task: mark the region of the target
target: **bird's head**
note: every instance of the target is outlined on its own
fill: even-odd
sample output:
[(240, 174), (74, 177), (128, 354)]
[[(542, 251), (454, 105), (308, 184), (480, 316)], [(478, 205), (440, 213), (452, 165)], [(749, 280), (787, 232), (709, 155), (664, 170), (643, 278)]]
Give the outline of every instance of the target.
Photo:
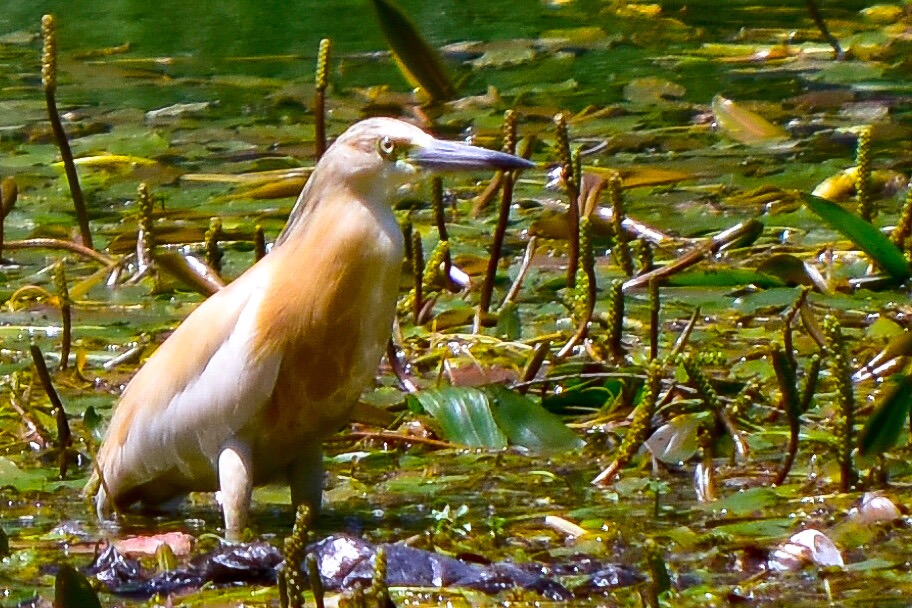
[(393, 118), (371, 118), (353, 125), (334, 141), (322, 157), (297, 201), (286, 225), (275, 244), (280, 245), (306, 224), (306, 219), (316, 208), (334, 201), (346, 202), (357, 201), (363, 204), (388, 208), (397, 190), (423, 172), (465, 171), (491, 169), (514, 170), (534, 167), (534, 163), (516, 156), (456, 142), (439, 140), (415, 126)]
[(345, 180), (348, 187), (360, 192), (370, 192), (375, 199), (389, 200), (398, 188), (425, 171), (437, 172), (494, 169), (525, 169), (535, 166), (530, 161), (511, 155), (465, 144), (437, 139), (415, 126), (393, 118), (371, 118), (355, 124), (342, 134), (327, 151), (314, 172), (324, 171), (323, 167), (329, 166), (333, 175)]

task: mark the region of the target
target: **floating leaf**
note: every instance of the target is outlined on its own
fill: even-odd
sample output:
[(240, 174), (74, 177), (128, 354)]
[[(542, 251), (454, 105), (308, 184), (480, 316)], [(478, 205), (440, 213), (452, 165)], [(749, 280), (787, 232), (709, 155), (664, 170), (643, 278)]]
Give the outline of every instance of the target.
[(437, 53), (424, 39), (406, 14), (389, 0), (371, 0), (381, 28), (398, 66), (410, 83), (421, 88), (433, 102), (449, 101), (455, 97), (456, 91)]
[(775, 254), (766, 259), (757, 267), (757, 271), (771, 277), (776, 277), (788, 285), (799, 285), (812, 286), (824, 293), (830, 291), (825, 279), (816, 268), (808, 264), (796, 256), (789, 254)]
[(667, 284), (671, 286), (732, 287), (736, 286), (753, 285), (762, 288), (780, 287), (786, 284), (782, 280), (774, 276), (753, 270), (741, 268), (711, 268), (688, 270), (668, 277)]
[(810, 209), (833, 228), (849, 239), (860, 249), (868, 255), (895, 280), (902, 282), (912, 277), (912, 271), (902, 252), (878, 229), (866, 221), (837, 205), (825, 199), (809, 194), (804, 194), (803, 199)]
[[(99, 155), (89, 156), (74, 159), (74, 163), (78, 166), (98, 169), (119, 170), (126, 168), (133, 168), (137, 166), (150, 165), (154, 165), (155, 161), (150, 159), (134, 156), (111, 154), (103, 154)], [(62, 167), (64, 163), (55, 163), (55, 167)]]
[(670, 184), (682, 181), (696, 179), (698, 176), (691, 172), (673, 169), (667, 169), (650, 165), (621, 167), (615, 168), (586, 165), (583, 168), (583, 174), (590, 173), (606, 179), (616, 174), (622, 178), (621, 187), (625, 189)]
[[(835, 202), (842, 202), (851, 200), (856, 195), (857, 173), (858, 167), (850, 167), (826, 179), (816, 186), (811, 194)], [(903, 189), (907, 182), (905, 175), (897, 171), (880, 169), (872, 171), (870, 177), (871, 194), (877, 199), (887, 198), (895, 195)]]
[(495, 422), (487, 396), (482, 390), (464, 387), (446, 387), (446, 388), (423, 391), (409, 397), (416, 399), (427, 413), (431, 415), (440, 426), (444, 436), (447, 440), (464, 445), (500, 449), (507, 447), (507, 438)]
[(771, 123), (756, 113), (746, 109), (734, 102), (717, 94), (713, 99), (711, 106), (715, 122), (729, 137), (741, 143), (752, 145), (778, 142), (788, 138), (788, 133), (783, 129)]
[(492, 413), (500, 428), (512, 443), (540, 453), (564, 452), (582, 448), (586, 444), (557, 417), (529, 398), (499, 385), (490, 385), (484, 389), (492, 401)]
[(860, 437), (859, 448), (862, 454), (878, 454), (884, 452), (894, 446), (898, 441), (906, 425), (912, 406), (912, 375), (904, 374), (885, 396), (881, 405), (868, 420)]
[(695, 455), (699, 446), (697, 434), (700, 427), (705, 421), (705, 416), (699, 415), (682, 415), (674, 418), (660, 427), (644, 442), (646, 447), (655, 458), (668, 464), (677, 465), (688, 460)]
[(669, 99), (679, 99), (685, 95), (686, 89), (681, 85), (662, 78), (654, 77), (645, 77), (631, 80), (624, 88), (623, 92), (625, 99), (632, 102), (646, 105), (666, 103)]
[(509, 340), (515, 340), (519, 339), (521, 335), (522, 325), (517, 305), (513, 302), (508, 302), (498, 311), (497, 322), (495, 329), (495, 334)]

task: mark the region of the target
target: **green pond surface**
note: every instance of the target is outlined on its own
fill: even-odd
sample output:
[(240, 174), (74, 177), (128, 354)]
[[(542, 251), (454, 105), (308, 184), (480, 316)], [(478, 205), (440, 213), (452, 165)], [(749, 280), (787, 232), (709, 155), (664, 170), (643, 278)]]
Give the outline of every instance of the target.
[[(442, 59), (460, 94), (431, 108), (398, 69), (368, 1), (177, 1), (0, 2), (0, 178), (15, 178), (19, 198), (4, 222), (5, 242), (34, 238), (78, 239), (77, 221), (41, 90), (41, 15), (57, 16), (58, 82), (56, 97), (86, 196), (95, 248), (122, 263), (116, 280), (95, 260), (58, 249), (3, 249), (0, 276), (0, 606), (49, 605), (59, 565), (87, 566), (100, 540), (177, 531), (190, 533), (204, 553), (222, 532), (221, 514), (211, 494), (192, 495), (175, 513), (99, 522), (80, 492), (118, 396), (142, 358), (111, 368), (103, 364), (143, 342), (150, 353), (203, 297), (166, 270), (134, 281), (139, 183), (151, 189), (157, 242), (164, 251), (205, 258), (204, 236), (214, 216), (221, 220), (222, 276), (228, 282), (253, 264), (256, 225), (270, 243), (278, 234), (315, 156), (314, 69), (320, 39), (332, 39), (326, 127), (331, 138), (367, 115), (396, 115), (446, 137), (499, 149), (504, 111), (517, 111), (519, 138), (537, 164), (516, 185), (492, 307), (494, 313), (519, 274), (531, 235), (536, 237), (535, 253), (513, 305), (475, 333), (472, 324), (497, 219), (496, 205), (473, 209), (492, 176), (482, 173), (444, 178), (446, 214), (453, 262), (471, 276), (472, 290), (456, 293), (439, 288), (428, 319), (418, 325), (405, 305), (394, 338), (421, 393), (449, 395), (447, 385), (518, 384), (536, 346), (550, 340), (548, 355), (526, 397), (558, 415), (586, 445), (558, 451), (470, 448), (404, 394), (385, 360), (364, 400), (393, 414), (385, 439), (377, 425), (355, 422), (327, 444), (324, 512), (313, 528), (315, 538), (340, 532), (485, 560), (566, 566), (591, 560), (622, 565), (641, 576), (641, 583), (594, 591), (582, 575), (559, 578), (585, 606), (651, 604), (658, 561), (672, 577), (659, 602), (671, 605), (908, 605), (912, 590), (910, 521), (903, 514), (911, 502), (907, 415), (891, 422), (900, 439), (880, 457), (853, 455), (860, 480), (842, 491), (838, 436), (840, 392), (832, 356), (815, 339), (827, 314), (840, 321), (850, 371), (861, 367), (910, 326), (909, 284), (858, 287), (858, 280), (881, 273), (854, 242), (804, 206), (802, 195), (855, 164), (859, 132), (870, 128), (874, 225), (888, 235), (900, 217), (912, 165), (912, 3), (822, 2), (821, 13), (848, 56), (837, 62), (802, 2), (672, 1), (654, 5), (588, 0), (399, 3)], [(566, 192), (548, 185), (560, 160), (553, 116), (564, 112), (572, 149), (580, 149), (584, 176), (621, 175), (626, 216), (664, 236), (650, 241), (655, 264), (666, 265), (738, 223), (759, 220), (755, 234), (670, 277), (660, 290), (659, 357), (668, 357), (694, 317), (682, 353), (698, 359), (717, 402), (674, 360), (662, 367), (659, 405), (646, 424), (675, 438), (634, 454), (613, 483), (597, 487), (591, 481), (616, 458), (642, 395), (650, 341), (650, 296), (643, 285), (626, 291), (621, 354), (611, 350), (609, 284), (625, 276), (607, 215), (609, 195), (603, 192), (592, 223), (597, 297), (587, 339), (560, 357), (580, 321), (567, 300)], [(770, 352), (789, 339), (794, 350), (798, 390), (803, 390), (814, 355), (825, 356), (813, 400), (802, 414), (797, 456), (786, 480), (774, 486), (789, 440), (789, 426)], [(769, 559), (794, 534), (812, 527), (832, 539), (846, 566), (812, 564), (778, 573)], [(249, 535), (281, 546), (293, 523), (287, 488), (256, 489)], [(392, 590), (394, 603), (473, 605), (550, 603), (533, 592), (511, 591), (492, 596), (455, 589)], [(34, 369), (29, 344), (43, 350), (73, 431), (72, 462), (60, 481), (54, 415)], [(276, 587), (243, 586), (187, 591), (168, 600), (175, 605), (280, 605)], [(426, 258), (439, 241), (427, 186), (406, 191), (396, 216), (421, 236)], [(73, 299), (73, 347), (68, 371), (58, 371), (62, 330), (53, 278), (61, 260)], [(890, 380), (855, 380), (854, 439), (888, 397)], [(849, 515), (867, 490), (898, 504), (900, 516), (873, 522)], [(163, 605), (166, 598), (125, 599), (101, 592), (102, 605)], [(857, 209), (852, 179), (829, 194), (846, 209)], [(294, 169), (297, 178), (253, 181), (256, 172)], [(785, 322), (804, 285), (814, 285), (802, 312)], [(580, 536), (559, 528), (547, 516), (562, 518), (585, 529)], [(404, 300), (413, 282), (407, 267), (400, 295)], [(405, 431), (449, 445), (403, 438)], [(732, 436), (749, 450), (738, 455)]]

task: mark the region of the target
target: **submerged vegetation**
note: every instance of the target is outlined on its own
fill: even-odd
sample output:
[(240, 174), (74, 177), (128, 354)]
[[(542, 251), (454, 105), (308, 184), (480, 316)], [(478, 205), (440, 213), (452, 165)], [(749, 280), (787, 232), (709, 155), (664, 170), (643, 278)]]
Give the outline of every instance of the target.
[[(293, 527), (287, 492), (256, 490), (249, 553), (301, 565), (251, 585), (184, 588), (174, 603), (272, 605), (324, 601), (305, 542), (345, 532), (374, 547), (368, 591), (347, 590), (340, 604), (531, 602), (571, 598), (583, 604), (722, 605), (737, 601), (901, 605), (912, 590), (908, 558), (910, 355), (912, 112), (909, 80), (912, 6), (842, 1), (809, 10), (804, 4), (541, 2), (522, 15), (506, 1), (475, 8), (444, 2), (443, 18), (424, 15), (420, 4), (374, 0), (357, 9), (361, 32), (348, 32), (352, 17), (332, 6), (301, 45), (279, 34), (269, 42), (250, 32), (257, 53), (241, 53), (228, 34), (223, 48), (204, 38), (177, 50), (124, 26), (113, 7), (108, 38), (64, 8), (55, 20), (34, 15), (0, 40), (0, 290), (0, 604), (16, 605), (43, 598), (92, 595), (81, 576), (103, 538), (159, 575), (218, 560), (219, 509), (210, 495), (194, 495), (178, 511), (153, 517), (126, 515), (115, 528), (97, 523), (79, 495), (117, 395), (147, 355), (203, 297), (215, 292), (266, 253), (327, 141), (357, 119), (378, 114), (405, 117), (436, 133), (519, 154), (539, 163), (530, 171), (445, 179), (407, 191), (396, 209), (407, 243), (397, 327), (373, 390), (366, 392), (351, 424), (328, 443), (326, 513), (310, 524), (302, 513)], [(504, 584), (496, 597), (463, 587), (385, 587), (396, 566), (396, 545), (491, 566), (484, 576), (533, 571), (546, 587)], [(297, 29), (250, 7), (251, 20)], [(133, 588), (137, 604), (154, 591)], [(164, 2), (177, 15), (193, 9)]]

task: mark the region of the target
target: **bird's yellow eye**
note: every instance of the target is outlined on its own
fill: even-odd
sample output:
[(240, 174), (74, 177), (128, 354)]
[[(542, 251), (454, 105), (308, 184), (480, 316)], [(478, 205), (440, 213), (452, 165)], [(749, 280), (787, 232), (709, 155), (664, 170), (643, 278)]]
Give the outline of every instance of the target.
[(378, 151), (382, 157), (388, 160), (395, 160), (398, 151), (396, 142), (388, 136), (382, 136), (378, 142)]

